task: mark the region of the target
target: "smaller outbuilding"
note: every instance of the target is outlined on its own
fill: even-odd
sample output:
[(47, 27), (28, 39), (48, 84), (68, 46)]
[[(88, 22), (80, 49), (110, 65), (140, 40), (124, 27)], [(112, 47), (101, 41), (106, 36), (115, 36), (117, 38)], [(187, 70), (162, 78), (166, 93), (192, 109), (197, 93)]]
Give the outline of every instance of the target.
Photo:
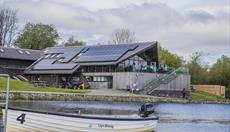
[(42, 51), (28, 49), (12, 48), (4, 47), (0, 47), (0, 73), (7, 73), (13, 75), (21, 75), (25, 72), (23, 71), (34, 62), (39, 59), (42, 54)]
[(217, 85), (192, 85), (192, 90), (195, 91), (200, 91), (212, 94), (219, 96), (225, 97), (225, 86)]

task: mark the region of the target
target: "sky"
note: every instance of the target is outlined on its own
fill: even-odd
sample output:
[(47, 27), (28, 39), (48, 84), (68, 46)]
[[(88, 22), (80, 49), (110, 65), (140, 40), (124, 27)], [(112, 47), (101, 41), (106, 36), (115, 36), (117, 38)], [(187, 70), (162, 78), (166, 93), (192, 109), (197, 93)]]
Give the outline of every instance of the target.
[(134, 32), (135, 32), (137, 42), (154, 41), (158, 41), (161, 45), (163, 47), (169, 50), (170, 52), (178, 54), (187, 60), (190, 58), (191, 54), (198, 51), (203, 53), (205, 61), (210, 65), (223, 55), (230, 56), (230, 0), (0, 0), (0, 7), (17, 10), (19, 29), (23, 27), (27, 22), (37, 23), (52, 24), (57, 30), (60, 36), (59, 44), (67, 40), (70, 36), (74, 36), (78, 40), (86, 42), (88, 45), (99, 44), (107, 44), (111, 39), (115, 30), (121, 28), (127, 28)]

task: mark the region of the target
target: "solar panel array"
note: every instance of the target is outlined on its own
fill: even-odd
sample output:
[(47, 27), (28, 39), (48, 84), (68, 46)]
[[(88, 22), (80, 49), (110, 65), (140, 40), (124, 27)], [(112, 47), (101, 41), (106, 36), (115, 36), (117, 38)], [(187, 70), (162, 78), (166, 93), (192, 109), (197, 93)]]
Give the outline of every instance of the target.
[(60, 53), (58, 54), (62, 53), (61, 57), (64, 58), (61, 62), (68, 62), (74, 57), (81, 52), (84, 48), (82, 47), (57, 47), (55, 48), (49, 48), (45, 54), (53, 54)]
[[(58, 47), (50, 48), (46, 50), (45, 54), (50, 54), (51, 56), (54, 54), (59, 54), (58, 57), (51, 57), (43, 58), (41, 61), (34, 65), (33, 69), (38, 70), (49, 70), (53, 69), (60, 70), (68, 69), (72, 69), (78, 65), (78, 63), (87, 62), (96, 62), (111, 61), (115, 61), (117, 60), (130, 50), (134, 50), (138, 45), (139, 44), (125, 44), (123, 45), (102, 45), (98, 46), (78, 47)], [(58, 61), (56, 60), (61, 59)]]
[(57, 60), (55, 59), (44, 59), (40, 61), (33, 67), (33, 69), (38, 70), (50, 70), (54, 69), (61, 70), (68, 69), (72, 69), (76, 66), (78, 65), (75, 63), (53, 63)]
[(76, 60), (76, 62), (81, 62), (104, 61), (113, 61), (117, 60), (124, 54), (129, 50), (134, 50), (137, 46), (137, 44), (131, 44), (129, 45), (104, 45), (99, 46), (89, 47), (88, 51), (87, 51)]

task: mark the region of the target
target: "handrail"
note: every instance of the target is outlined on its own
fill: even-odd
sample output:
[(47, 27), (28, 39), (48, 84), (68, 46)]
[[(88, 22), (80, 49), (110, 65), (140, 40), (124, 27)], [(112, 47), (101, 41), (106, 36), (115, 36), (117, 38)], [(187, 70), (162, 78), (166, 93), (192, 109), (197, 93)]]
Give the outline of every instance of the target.
[(0, 76), (8, 77), (7, 78), (6, 93), (6, 101), (4, 105), (5, 105), (5, 109), (4, 122), (4, 132), (7, 132), (7, 122), (8, 108), (9, 93), (10, 86), (9, 88), (10, 84), (10, 76), (7, 74), (0, 74)]
[(154, 90), (154, 89), (158, 87), (162, 84), (167, 84), (177, 77), (180, 74), (187, 74), (189, 73), (189, 69), (185, 67), (179, 67), (179, 68), (175, 70), (169, 74), (165, 76), (158, 79), (155, 79), (153, 80), (149, 83), (143, 87), (144, 93), (147, 94), (151, 94)]

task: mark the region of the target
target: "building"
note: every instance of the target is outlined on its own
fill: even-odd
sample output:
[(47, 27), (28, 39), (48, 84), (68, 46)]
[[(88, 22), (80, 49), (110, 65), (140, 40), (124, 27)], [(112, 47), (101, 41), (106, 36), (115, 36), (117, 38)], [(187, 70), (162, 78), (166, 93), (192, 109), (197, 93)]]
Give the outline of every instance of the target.
[[(44, 55), (38, 60), (25, 70), (25, 74), (31, 76), (30, 80), (35, 81), (37, 80), (46, 82), (47, 86), (64, 87), (73, 87), (84, 77), (90, 85), (91, 88), (98, 88), (121, 89), (125, 90), (130, 89), (140, 89), (144, 88), (147, 84), (154, 80), (157, 80), (167, 75), (168, 74), (158, 73), (157, 70), (159, 66), (157, 42), (144, 42), (142, 43), (125, 44), (113, 45), (99, 45), (76, 47), (56, 47), (48, 48), (44, 51)], [(180, 90), (185, 87), (189, 87), (186, 81), (186, 86), (181, 86), (177, 85)], [(187, 75), (184, 77), (188, 77)]]
[(23, 74), (25, 69), (38, 59), (42, 54), (42, 52), (41, 51), (25, 49), (15, 48), (0, 47), (0, 73), (5, 73), (13, 75), (21, 75)]
[(192, 85), (192, 86), (196, 91), (200, 91), (205, 92), (219, 96), (225, 97), (225, 86), (217, 85)]

